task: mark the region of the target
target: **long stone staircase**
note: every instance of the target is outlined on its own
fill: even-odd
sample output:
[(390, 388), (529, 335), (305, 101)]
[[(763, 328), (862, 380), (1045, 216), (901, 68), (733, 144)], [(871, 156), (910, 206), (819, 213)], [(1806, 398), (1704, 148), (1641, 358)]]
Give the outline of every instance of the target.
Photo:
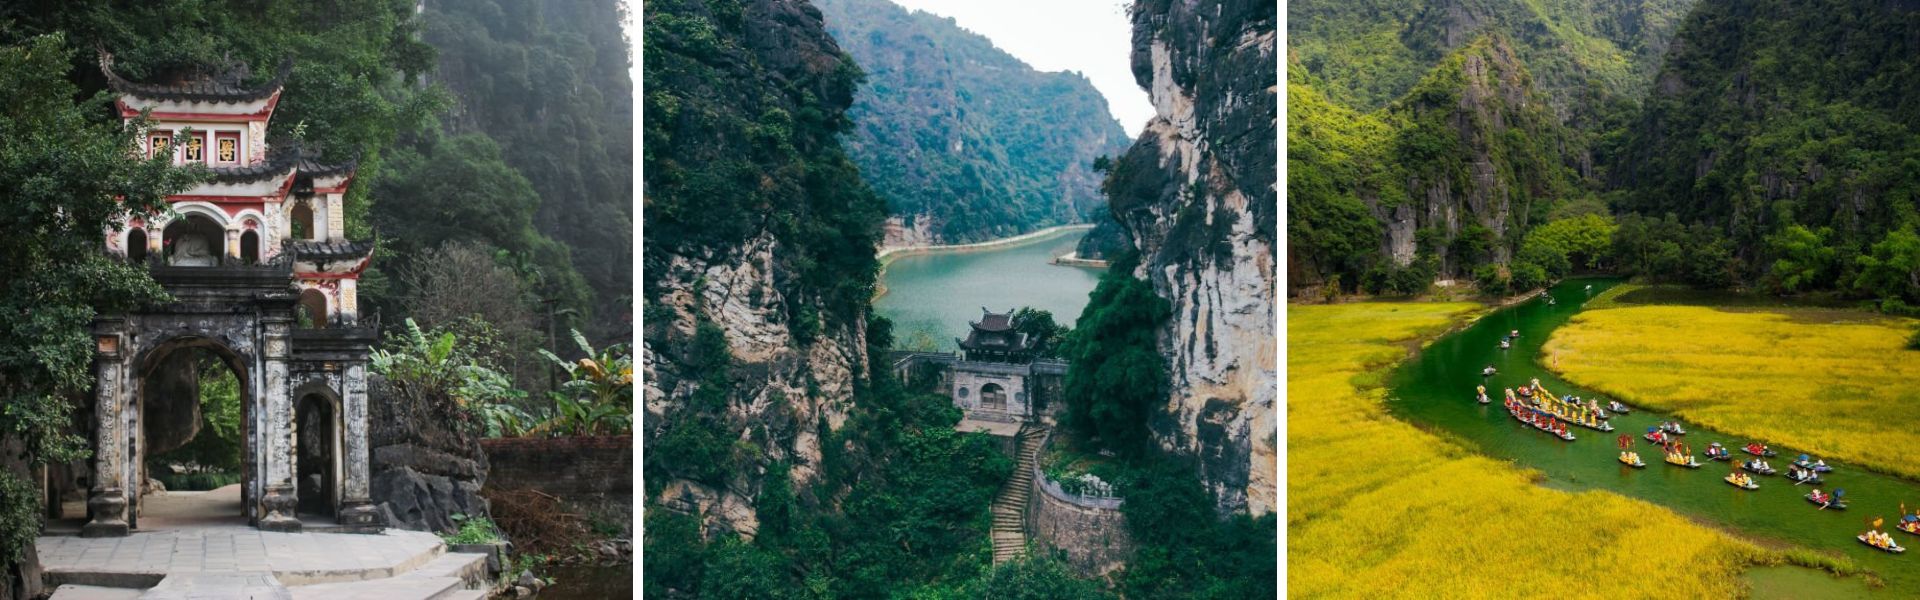
[(1048, 431), (1046, 427), (1035, 424), (1029, 424), (1022, 427), (1016, 437), (1017, 457), (1015, 469), (998, 493), (991, 509), (993, 520), (991, 532), (993, 547), (993, 563), (997, 565), (1021, 557), (1026, 551), (1025, 513), (1031, 492), (1037, 457)]

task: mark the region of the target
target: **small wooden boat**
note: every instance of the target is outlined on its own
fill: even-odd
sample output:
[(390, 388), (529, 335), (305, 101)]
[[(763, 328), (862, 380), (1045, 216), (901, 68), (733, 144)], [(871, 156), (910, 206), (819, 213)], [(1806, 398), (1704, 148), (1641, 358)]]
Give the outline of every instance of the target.
[(1664, 444), (1670, 440), (1664, 432), (1657, 431), (1657, 428), (1649, 428), (1648, 432), (1642, 436), (1646, 440), (1652, 443), (1659, 444)]
[(1617, 458), (1620, 462), (1634, 468), (1644, 468), (1646, 465), (1640, 458), (1637, 453), (1629, 452), (1624, 452)]
[(1815, 473), (1809, 470), (1794, 468), (1790, 468), (1785, 475), (1786, 478), (1796, 482), (1796, 485), (1809, 483), (1817, 485), (1824, 483), (1824, 480)]
[(1741, 469), (1754, 473), (1762, 475), (1774, 475), (1778, 471), (1756, 459), (1755, 460), (1745, 461), (1739, 464)]
[(1844, 500), (1833, 494), (1821, 494), (1816, 490), (1804, 496), (1809, 502), (1820, 506), (1823, 509), (1845, 510), (1848, 507)]
[(1736, 472), (1722, 479), (1735, 486), (1748, 490), (1755, 490), (1759, 488), (1758, 484), (1749, 478), (1741, 478)]
[(1920, 520), (1904, 520), (1896, 525), (1896, 529), (1915, 535), (1920, 535)]
[(1483, 369), (1482, 373), (1483, 377), (1489, 377), (1495, 374), (1497, 371), (1494, 367), (1488, 366)]
[(1685, 435), (1687, 432), (1676, 422), (1666, 422), (1661, 425), (1660, 429), (1665, 432), (1675, 435)]
[(1618, 414), (1627, 414), (1631, 412), (1631, 409), (1625, 405), (1617, 401), (1610, 401), (1607, 406), (1608, 410)]
[(1669, 453), (1666, 457), (1666, 462), (1673, 465), (1688, 468), (1696, 469), (1700, 468), (1704, 465), (1700, 463), (1692, 456), (1687, 454)]
[(1511, 346), (1509, 342), (1503, 339), (1499, 344), (1499, 348), (1504, 350), (1505, 349), (1509, 349)]
[(1899, 554), (1904, 553), (1905, 548), (1893, 543), (1889, 539), (1890, 545), (1884, 547), (1870, 542), (1866, 534), (1862, 534), (1855, 537), (1860, 541), (1867, 546), (1895, 554)]
[(1793, 463), (1794, 465), (1820, 473), (1825, 473), (1832, 472), (1833, 469), (1822, 461), (1813, 461), (1807, 454), (1801, 454)]
[(1516, 329), (1510, 332), (1508, 336), (1510, 338), (1516, 338), (1520, 337), (1520, 332)]
[(1716, 442), (1712, 444), (1706, 449), (1705, 453), (1709, 459), (1713, 460), (1724, 461), (1730, 460), (1731, 456), (1729, 451), (1722, 445)]
[(1759, 443), (1750, 443), (1743, 447), (1743, 451), (1756, 456), (1769, 457), (1777, 456), (1776, 452)]

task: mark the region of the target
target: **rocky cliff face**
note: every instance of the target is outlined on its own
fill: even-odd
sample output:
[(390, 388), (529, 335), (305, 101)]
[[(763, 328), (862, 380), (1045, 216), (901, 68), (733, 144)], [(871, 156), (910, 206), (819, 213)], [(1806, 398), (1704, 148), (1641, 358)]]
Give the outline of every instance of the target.
[[(1404, 126), (1396, 142), (1399, 163), (1406, 168), (1407, 202), (1368, 202), (1373, 214), (1385, 227), (1381, 250), (1399, 266), (1408, 266), (1425, 250), (1438, 261), (1448, 258), (1444, 249), (1470, 225), (1490, 230), (1493, 240), (1515, 240), (1530, 227), (1545, 221), (1551, 201), (1571, 196), (1578, 178), (1573, 167), (1592, 162), (1581, 145), (1551, 113), (1547, 102), (1537, 94), (1531, 76), (1506, 38), (1490, 35), (1465, 46), (1440, 64), (1405, 98), (1389, 109)], [(1510, 255), (1507, 244), (1494, 244), (1492, 261), (1505, 263)], [(1428, 248), (1420, 248), (1422, 230), (1430, 231)]]
[(1275, 4), (1258, 0), (1143, 0), (1133, 4), (1134, 44), (1132, 63), (1136, 80), (1149, 91), (1157, 114), (1118, 165), (1108, 183), (1113, 213), (1127, 230), (1142, 258), (1136, 275), (1149, 279), (1159, 294), (1173, 301), (1174, 314), (1158, 336), (1172, 373), (1172, 397), (1149, 425), (1163, 448), (1200, 458), (1201, 476), (1222, 511), (1271, 512), (1276, 505), (1275, 350), (1276, 209), (1277, 41)]
[(821, 12), (802, 0), (749, 0), (732, 12), (716, 3), (665, 0), (647, 3), (647, 76), (650, 82), (645, 191), (648, 227), (669, 227), (643, 236), (645, 319), (641, 345), (648, 503), (698, 516), (708, 534), (733, 531), (751, 537), (760, 525), (754, 506), (768, 464), (787, 463), (795, 492), (804, 495), (820, 477), (821, 436), (844, 423), (856, 385), (866, 370), (865, 319), (874, 273), (873, 250), (882, 237), (883, 203), (866, 190), (836, 140), (845, 127), (857, 71), (824, 29)]

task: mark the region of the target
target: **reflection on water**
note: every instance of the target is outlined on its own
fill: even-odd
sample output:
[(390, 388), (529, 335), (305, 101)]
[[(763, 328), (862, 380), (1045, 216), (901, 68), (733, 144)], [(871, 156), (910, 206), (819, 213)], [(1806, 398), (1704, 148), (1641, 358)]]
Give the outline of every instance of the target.
[(969, 321), (979, 319), (983, 307), (999, 312), (1025, 305), (1050, 311), (1058, 323), (1071, 326), (1077, 318), (1100, 275), (1100, 270), (1049, 264), (1050, 258), (1071, 252), (1085, 231), (1075, 230), (1017, 246), (985, 250), (905, 256), (895, 259), (886, 269), (882, 281), (887, 292), (875, 302), (875, 312), (893, 321), (897, 347), (910, 347), (916, 343), (932, 343), (938, 351), (953, 351), (953, 338), (966, 336)]

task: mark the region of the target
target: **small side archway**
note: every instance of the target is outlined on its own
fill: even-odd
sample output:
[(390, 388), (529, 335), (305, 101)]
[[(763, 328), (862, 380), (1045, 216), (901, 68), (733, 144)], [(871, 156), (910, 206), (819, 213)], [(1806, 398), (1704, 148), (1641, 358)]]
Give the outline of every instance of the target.
[(296, 390), (295, 435), (295, 486), (299, 513), (336, 517), (340, 509), (342, 461), (344, 442), (339, 397), (323, 385), (309, 384)]

